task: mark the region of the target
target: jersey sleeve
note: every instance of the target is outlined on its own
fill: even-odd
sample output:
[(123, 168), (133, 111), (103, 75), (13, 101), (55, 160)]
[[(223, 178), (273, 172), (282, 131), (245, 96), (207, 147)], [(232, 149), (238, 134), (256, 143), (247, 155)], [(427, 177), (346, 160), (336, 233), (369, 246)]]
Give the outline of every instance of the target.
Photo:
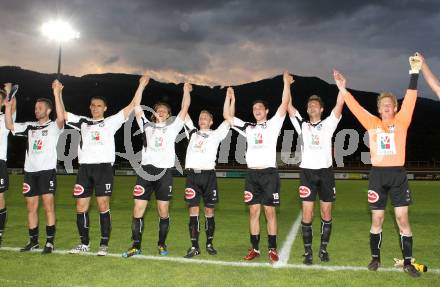
[(184, 125), (185, 134), (188, 140), (190, 139), (191, 135), (195, 132), (197, 132), (197, 130), (194, 125), (192, 119), (188, 116), (187, 115)]
[(75, 129), (80, 130), (81, 126), (82, 123), (88, 120), (87, 119), (86, 117), (76, 115), (71, 113), (67, 113), (67, 115), (66, 124), (71, 127)]
[(174, 120), (169, 126), (169, 127), (173, 132), (176, 135), (181, 131), (184, 126), (184, 121), (178, 116), (177, 115), (174, 119)]
[(226, 138), (230, 129), (230, 125), (229, 125), (228, 121), (223, 121), (218, 128), (214, 131), (216, 136), (217, 137), (219, 141), (221, 141)]
[(294, 127), (295, 131), (300, 135), (302, 134), (302, 125), (303, 121), (304, 121), (302, 117), (299, 113), (300, 112), (296, 111), (294, 116), (289, 118), (291, 122)]
[(349, 92), (348, 92), (343, 95), (344, 96), (344, 100), (347, 106), (366, 130), (370, 130), (373, 126), (375, 122), (377, 122), (378, 118), (370, 113), (361, 106)]
[(242, 120), (235, 117), (234, 116), (232, 123), (232, 128), (238, 132), (240, 134), (245, 137), (246, 137), (246, 129), (249, 124), (243, 121)]
[(116, 133), (116, 132), (126, 121), (123, 110), (121, 110), (116, 114), (109, 117), (104, 120), (107, 126), (108, 124), (114, 133)]
[(408, 89), (404, 98), (402, 104), (400, 111), (396, 114), (396, 118), (400, 121), (404, 123), (407, 127), (410, 125), (417, 98), (417, 90)]
[(337, 118), (333, 111), (332, 111), (330, 115), (324, 120), (324, 125), (332, 135), (335, 130), (336, 130), (337, 126), (339, 123), (342, 117), (342, 114), (340, 118)]
[(268, 121), (268, 125), (272, 131), (277, 131), (278, 133), (281, 129), (284, 122), (285, 116), (281, 116), (278, 111), (277, 111), (275, 115), (269, 120)]
[(28, 132), (29, 128), (32, 124), (31, 122), (25, 122), (23, 123), (14, 123), (14, 130), (13, 128), (12, 134), (16, 136), (23, 136), (27, 137), (28, 136)]

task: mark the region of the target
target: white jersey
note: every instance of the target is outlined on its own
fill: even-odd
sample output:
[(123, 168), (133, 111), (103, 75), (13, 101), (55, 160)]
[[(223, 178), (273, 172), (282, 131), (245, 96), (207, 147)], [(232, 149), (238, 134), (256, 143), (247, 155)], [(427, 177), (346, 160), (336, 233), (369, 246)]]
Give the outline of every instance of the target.
[(90, 118), (67, 113), (67, 117), (66, 124), (80, 131), (81, 136), (80, 143), (78, 147), (78, 154), (79, 164), (88, 164), (109, 163), (113, 164), (115, 160), (115, 144), (114, 135), (126, 120), (122, 109), (121, 111), (114, 115), (98, 120), (94, 120)]
[[(6, 128), (5, 121), (5, 114), (4, 114), (0, 112), (0, 160), (8, 161), (7, 160), (7, 154), (8, 136), (10, 131)], [(15, 121), (16, 112), (13, 115), (13, 121)]]
[(276, 162), (276, 149), (278, 137), (284, 121), (285, 116), (280, 116), (277, 112), (271, 119), (263, 123), (257, 124), (244, 122), (239, 119), (234, 117), (233, 122), (233, 128), (246, 137), (247, 142), (246, 159), (248, 168), (253, 168), (257, 169), (266, 168), (277, 167)]
[(188, 133), (189, 143), (187, 148), (186, 157), (185, 168), (205, 170), (211, 170), (215, 168), (217, 151), (220, 143), (227, 136), (230, 126), (225, 120), (216, 130), (197, 130), (194, 126), (191, 120), (185, 122), (185, 129)]
[(137, 122), (139, 126), (143, 131), (144, 142), (144, 146), (142, 150), (142, 158), (141, 165), (152, 165), (158, 168), (170, 168), (175, 166), (175, 142), (176, 138), (183, 127), (184, 122), (178, 115), (171, 124), (165, 123), (153, 123), (147, 120), (144, 114)]
[(302, 158), (300, 168), (313, 169), (331, 168), (333, 162), (332, 151), (332, 138), (334, 133), (341, 118), (338, 119), (333, 112), (324, 120), (314, 124), (302, 120), (302, 118), (297, 111), (295, 117), (291, 117), (290, 119), (301, 139), (301, 150)]
[(57, 145), (58, 139), (64, 128), (59, 128), (56, 122), (50, 120), (42, 125), (37, 122), (14, 123), (14, 129), (13, 134), (19, 136), (25, 136), (28, 138), (28, 142), (25, 159), (24, 170), (26, 172), (33, 172), (56, 169), (57, 163)]

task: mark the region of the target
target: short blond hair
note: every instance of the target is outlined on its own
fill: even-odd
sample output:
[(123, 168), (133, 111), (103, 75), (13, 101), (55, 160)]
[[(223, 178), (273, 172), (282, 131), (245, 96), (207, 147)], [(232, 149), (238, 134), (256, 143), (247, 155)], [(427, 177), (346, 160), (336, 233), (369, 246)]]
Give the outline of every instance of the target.
[(377, 106), (379, 109), (380, 102), (385, 98), (390, 98), (392, 101), (395, 107), (398, 108), (398, 102), (396, 97), (393, 93), (389, 92), (381, 92), (377, 99)]
[(199, 113), (201, 114), (205, 113), (206, 114), (211, 118), (212, 121), (213, 119), (213, 117), (212, 113), (207, 110), (203, 110)]

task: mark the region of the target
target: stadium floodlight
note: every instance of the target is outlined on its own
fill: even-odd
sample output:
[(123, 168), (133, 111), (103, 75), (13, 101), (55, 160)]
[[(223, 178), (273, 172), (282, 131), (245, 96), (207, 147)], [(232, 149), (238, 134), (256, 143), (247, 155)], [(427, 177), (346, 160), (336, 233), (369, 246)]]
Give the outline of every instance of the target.
[(51, 20), (43, 24), (41, 31), (43, 35), (49, 39), (57, 42), (59, 47), (58, 63), (58, 67), (57, 72), (59, 78), (61, 70), (62, 44), (70, 40), (79, 38), (79, 32), (73, 29), (73, 27), (68, 23), (62, 20), (58, 19), (59, 20)]

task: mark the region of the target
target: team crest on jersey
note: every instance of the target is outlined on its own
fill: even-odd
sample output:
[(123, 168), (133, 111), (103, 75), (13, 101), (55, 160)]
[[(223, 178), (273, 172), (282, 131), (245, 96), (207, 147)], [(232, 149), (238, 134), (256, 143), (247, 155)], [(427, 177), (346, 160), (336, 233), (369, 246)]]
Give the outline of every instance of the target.
[(378, 193), (372, 190), (368, 190), (368, 202), (371, 203), (376, 203), (379, 199), (380, 198)]
[(252, 193), (248, 191), (244, 191), (244, 202), (247, 203), (251, 202), (253, 198), (253, 194)]
[(84, 187), (82, 185), (76, 184), (75, 184), (74, 188), (73, 192), (74, 190), (74, 196), (78, 196), (82, 194), (84, 191)]
[(135, 185), (133, 192), (133, 195), (136, 196), (142, 196), (145, 192), (145, 190), (143, 186), (139, 185)]
[(103, 122), (98, 125), (100, 127), (104, 127), (105, 125), (105, 123)]
[(300, 186), (299, 189), (299, 194), (300, 198), (306, 198), (310, 196), (311, 192), (310, 188), (306, 186)]
[(23, 194), (27, 194), (31, 189), (30, 185), (26, 183), (23, 183), (22, 188), (22, 192)]
[(43, 130), (42, 132), (42, 136), (47, 136), (48, 134), (48, 130)]
[(195, 190), (191, 188), (186, 188), (185, 191), (185, 197), (187, 200), (191, 200), (191, 199), (195, 198), (196, 194)]

